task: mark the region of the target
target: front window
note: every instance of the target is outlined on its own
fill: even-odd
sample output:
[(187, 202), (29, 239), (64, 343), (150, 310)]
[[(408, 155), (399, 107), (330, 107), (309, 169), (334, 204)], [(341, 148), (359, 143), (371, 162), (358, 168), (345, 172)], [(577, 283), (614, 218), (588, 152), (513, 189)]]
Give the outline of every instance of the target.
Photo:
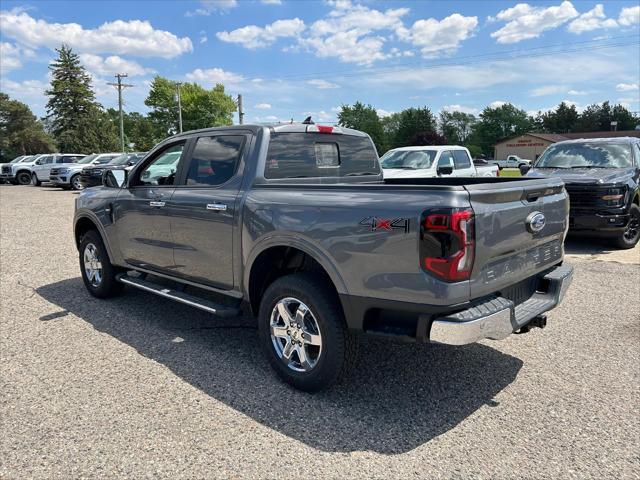
[(186, 184), (192, 186), (214, 186), (224, 184), (235, 174), (245, 137), (241, 135), (222, 135), (211, 137), (199, 137), (192, 155), (186, 180)]
[(100, 165), (106, 164), (108, 163), (115, 158), (119, 157), (121, 155), (106, 155), (104, 156), (99, 156), (101, 157), (97, 159), (96, 163)]
[(181, 157), (185, 144), (184, 142), (170, 146), (162, 151), (158, 156), (141, 171), (139, 179), (139, 183), (146, 186), (165, 185), (173, 185), (179, 161)]
[(381, 158), (380, 162), (383, 169), (406, 169), (410, 170), (431, 168), (434, 160), (437, 154), (437, 150), (413, 150), (409, 151), (405, 150), (393, 150), (388, 152)]
[(581, 142), (579, 143), (572, 143), (551, 145), (538, 160), (535, 164), (535, 168), (562, 168), (566, 169), (577, 168), (624, 168), (632, 166), (631, 150), (629, 144), (619, 143), (589, 142)]

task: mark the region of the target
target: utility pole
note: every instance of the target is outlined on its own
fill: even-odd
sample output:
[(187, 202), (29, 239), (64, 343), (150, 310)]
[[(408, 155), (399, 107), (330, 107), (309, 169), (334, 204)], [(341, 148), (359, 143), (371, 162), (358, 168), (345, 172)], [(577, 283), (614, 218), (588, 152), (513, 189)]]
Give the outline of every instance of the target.
[(122, 92), (123, 88), (131, 87), (135, 86), (131, 84), (126, 84), (122, 83), (122, 78), (126, 78), (128, 75), (119, 73), (114, 76), (117, 78), (117, 83), (107, 83), (117, 88), (118, 92), (119, 113), (120, 121), (120, 129), (121, 149), (124, 154), (125, 150), (124, 129), (123, 122), (123, 112), (122, 103), (123, 105)]
[(239, 124), (242, 125), (243, 123), (244, 113), (243, 109), (242, 96), (241, 94), (238, 94), (237, 99), (237, 103), (239, 120)]
[(183, 129), (182, 119), (181, 98), (181, 94), (180, 87), (182, 84), (182, 82), (176, 82), (177, 90), (178, 115), (179, 123), (179, 133), (182, 133)]

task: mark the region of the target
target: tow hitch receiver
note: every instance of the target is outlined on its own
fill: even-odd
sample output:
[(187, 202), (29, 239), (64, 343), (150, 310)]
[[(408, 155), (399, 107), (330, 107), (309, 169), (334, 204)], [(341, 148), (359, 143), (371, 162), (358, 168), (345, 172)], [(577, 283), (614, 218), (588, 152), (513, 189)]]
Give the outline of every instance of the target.
[(547, 321), (547, 315), (539, 315), (534, 317), (530, 322), (523, 326), (517, 331), (514, 333), (521, 334), (528, 333), (532, 329), (537, 327), (542, 329), (546, 327)]

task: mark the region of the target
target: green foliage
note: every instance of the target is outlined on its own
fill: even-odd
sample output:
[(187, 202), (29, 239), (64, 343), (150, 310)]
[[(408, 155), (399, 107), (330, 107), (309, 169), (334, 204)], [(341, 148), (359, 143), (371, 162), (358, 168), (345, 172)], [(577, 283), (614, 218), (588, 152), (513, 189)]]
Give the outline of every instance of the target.
[(412, 144), (418, 134), (436, 133), (436, 119), (427, 107), (421, 108), (409, 108), (399, 112), (397, 122), (397, 128), (389, 139), (391, 148), (395, 148), (410, 145)]
[(580, 115), (574, 105), (569, 105), (565, 102), (561, 102), (556, 109), (542, 114), (540, 112), (535, 120), (535, 124), (539, 131), (553, 133), (566, 133), (576, 131)]
[(502, 139), (520, 135), (528, 132), (532, 130), (534, 123), (533, 119), (523, 110), (518, 108), (511, 104), (507, 103), (498, 107), (486, 107), (479, 116), (479, 120), (474, 129), (473, 133), (469, 139), (470, 143), (481, 146), (485, 154), (491, 155), (493, 151), (493, 145)]
[(45, 92), (49, 97), (47, 109), (50, 130), (56, 139), (60, 152), (87, 153), (96, 153), (117, 150), (118, 146), (117, 130), (96, 100), (91, 84), (91, 79), (81, 64), (78, 55), (65, 45), (56, 50), (60, 56), (49, 66), (52, 75), (51, 88)]
[[(165, 135), (159, 133), (151, 119), (137, 112), (123, 112), (123, 123), (125, 135), (125, 147), (131, 151), (148, 151), (163, 139)], [(119, 125), (119, 111), (110, 107), (107, 112), (114, 125)], [(128, 146), (133, 143), (132, 147)]]
[(440, 130), (442, 134), (446, 139), (447, 143), (452, 144), (465, 144), (472, 131), (474, 125), (477, 121), (476, 117), (472, 114), (456, 111), (451, 112), (444, 110), (440, 112), (439, 118)]
[(640, 124), (640, 117), (633, 114), (626, 108), (621, 105), (616, 105), (612, 108), (609, 102), (606, 101), (601, 104), (593, 104), (588, 106), (581, 114), (578, 122), (578, 129), (585, 132), (594, 131), (607, 131), (611, 130), (611, 121), (618, 121), (617, 130), (634, 130), (636, 125)]
[(370, 105), (365, 105), (358, 101), (353, 106), (345, 105), (341, 105), (341, 110), (338, 114), (338, 124), (343, 127), (350, 128), (362, 131), (368, 134), (374, 143), (379, 154), (381, 154), (385, 151), (384, 138), (384, 133), (381, 121), (375, 109)]
[[(233, 120), (233, 114), (236, 109), (236, 105), (232, 97), (226, 94), (222, 84), (218, 84), (211, 89), (207, 89), (195, 83), (185, 83), (180, 86), (182, 110), (183, 131), (226, 125), (231, 125)], [(148, 116), (162, 138), (178, 132), (178, 118), (177, 83), (161, 76), (156, 76), (152, 82), (149, 94), (144, 102), (151, 110)]]
[(480, 157), (483, 153), (483, 151), (481, 147), (477, 145), (465, 145), (467, 149), (468, 149), (470, 153), (472, 158), (476, 158)]
[(0, 92), (0, 156), (3, 161), (9, 161), (16, 157), (21, 155), (41, 153), (50, 153), (55, 151), (55, 144), (52, 138), (44, 131), (42, 123), (37, 120), (27, 105), (15, 100), (11, 100), (9, 96)]

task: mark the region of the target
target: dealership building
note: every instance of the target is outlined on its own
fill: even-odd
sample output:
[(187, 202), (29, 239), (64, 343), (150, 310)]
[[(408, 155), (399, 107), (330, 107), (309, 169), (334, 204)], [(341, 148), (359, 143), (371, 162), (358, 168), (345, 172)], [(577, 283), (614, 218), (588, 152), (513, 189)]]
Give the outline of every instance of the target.
[(516, 155), (524, 159), (536, 160), (549, 145), (561, 141), (573, 139), (579, 139), (619, 137), (640, 137), (640, 130), (629, 130), (627, 131), (609, 131), (555, 134), (537, 133), (529, 133), (501, 141), (494, 145), (494, 158), (498, 160), (506, 159), (510, 155)]

